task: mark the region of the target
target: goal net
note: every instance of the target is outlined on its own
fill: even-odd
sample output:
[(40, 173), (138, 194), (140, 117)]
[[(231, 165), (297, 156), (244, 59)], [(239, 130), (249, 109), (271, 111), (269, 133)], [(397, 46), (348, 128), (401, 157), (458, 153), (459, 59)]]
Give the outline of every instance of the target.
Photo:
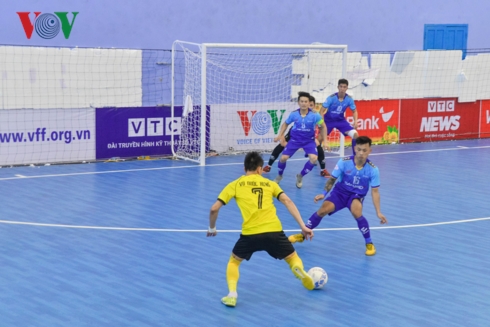
[[(172, 48), (172, 114), (175, 119), (181, 119), (180, 139), (172, 141), (174, 155), (180, 158), (192, 160), (204, 165), (206, 156), (239, 153), (253, 151), (269, 152), (278, 144), (274, 142), (281, 125), (292, 111), (298, 108), (297, 100), (299, 91), (308, 92), (316, 98), (317, 103), (323, 103), (327, 96), (337, 91), (337, 81), (346, 75), (346, 66), (347, 46), (322, 44), (304, 45), (215, 44), (198, 44), (180, 41), (175, 41)], [(331, 131), (327, 141), (333, 154), (343, 156), (344, 148), (344, 137), (337, 131)]]

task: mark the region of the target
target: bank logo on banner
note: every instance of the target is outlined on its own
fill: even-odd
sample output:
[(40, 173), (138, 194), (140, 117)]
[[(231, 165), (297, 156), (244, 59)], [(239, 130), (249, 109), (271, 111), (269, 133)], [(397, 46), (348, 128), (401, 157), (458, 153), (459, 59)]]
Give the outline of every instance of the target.
[(57, 36), (62, 29), (65, 39), (69, 39), (76, 17), (79, 12), (72, 12), (72, 16), (71, 23), (68, 17), (69, 12), (59, 12), (49, 13), (33, 12), (34, 16), (32, 21), (30, 17), (31, 12), (16, 12), (19, 17), (27, 39), (31, 39), (34, 29), (37, 35), (44, 39), (51, 39)]
[[(365, 119), (359, 118), (358, 119), (358, 124), (357, 129), (360, 130), (378, 130), (380, 129), (379, 124), (379, 120), (380, 120), (379, 116), (377, 117), (374, 115), (370, 115), (372, 116)], [(388, 123), (392, 117), (394, 113), (394, 110), (385, 113), (384, 111), (384, 107), (379, 108), (379, 113), (381, 114), (381, 118), (384, 123)], [(347, 121), (351, 124), (355, 123), (354, 122), (354, 118), (350, 115), (347, 119)]]
[(181, 117), (175, 117), (174, 118), (168, 117), (153, 117), (151, 118), (132, 118), (128, 119), (128, 137), (140, 137), (151, 136), (176, 135), (181, 135)]
[(241, 123), (245, 136), (249, 136), (250, 130), (252, 130), (255, 134), (260, 135), (264, 135), (270, 132), (271, 127), (272, 128), (275, 136), (278, 132), (285, 112), (286, 112), (285, 108), (280, 110), (267, 110), (266, 112), (250, 111), (237, 111), (238, 116), (239, 115)]
[(393, 109), (392, 111), (385, 113), (384, 111), (384, 107), (381, 107), (379, 111), (382, 115), (382, 119), (385, 123), (389, 122), (389, 121), (393, 115), (394, 111)]
[[(460, 120), (461, 116), (457, 115), (445, 115), (443, 116), (438, 116), (422, 117), (420, 132), (431, 132), (450, 131), (448, 130), (454, 131), (458, 130), (460, 126)], [(428, 101), (428, 113), (435, 113), (455, 112), (455, 100), (448, 100), (446, 101)]]

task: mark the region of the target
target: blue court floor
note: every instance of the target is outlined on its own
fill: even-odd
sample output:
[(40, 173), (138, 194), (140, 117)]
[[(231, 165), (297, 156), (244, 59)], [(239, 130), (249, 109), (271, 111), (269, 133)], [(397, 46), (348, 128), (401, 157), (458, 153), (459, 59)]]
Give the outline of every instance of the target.
[[(224, 307), (219, 299), (227, 293), (225, 270), (231, 250), (239, 235), (241, 217), (234, 201), (221, 209), (217, 225), (219, 233), (215, 238), (206, 238), (209, 210), (223, 186), (243, 173), (243, 156), (212, 157), (204, 168), (185, 161), (162, 160), (11, 168), (0, 168), (0, 241), (0, 326), (343, 326), (490, 326), (490, 139), (447, 142), (374, 146), (371, 159), (381, 172), (381, 209), (390, 222), (386, 227), (380, 225), (369, 195), (365, 200), (364, 213), (371, 226), (371, 234), (378, 251), (374, 257), (364, 256), (364, 240), (349, 212), (345, 210), (324, 219), (315, 232), (315, 239), (295, 246), (307, 269), (316, 266), (324, 267), (330, 279), (324, 289), (308, 292), (293, 276), (285, 262), (272, 259), (264, 253), (257, 253), (240, 267), (239, 296), (236, 308)], [(305, 177), (302, 190), (295, 187), (295, 176), (307, 161), (301, 153), (288, 162), (281, 186), (297, 205), (305, 221), (320, 206), (312, 200), (322, 189), (326, 179), (320, 177), (318, 167)], [(294, 220), (278, 201), (278, 213), (288, 234), (298, 230)], [(331, 171), (339, 157), (327, 157), (327, 168)], [(263, 176), (273, 179), (277, 173), (276, 163), (271, 172)]]

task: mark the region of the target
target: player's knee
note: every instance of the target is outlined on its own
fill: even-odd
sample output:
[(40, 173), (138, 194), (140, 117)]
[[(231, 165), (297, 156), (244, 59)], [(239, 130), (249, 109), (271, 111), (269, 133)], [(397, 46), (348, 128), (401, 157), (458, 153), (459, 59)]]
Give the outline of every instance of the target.
[(351, 211), (352, 214), (355, 219), (357, 219), (361, 217), (362, 215), (362, 210), (355, 210)]
[(317, 212), (317, 214), (321, 217), (323, 217), (330, 213), (334, 211), (335, 207), (334, 209), (333, 203), (332, 205), (330, 205), (326, 202), (325, 201)]
[(330, 212), (326, 209), (322, 208), (320, 208), (317, 212), (318, 215), (323, 218), (325, 216)]
[(354, 129), (350, 130), (348, 133), (347, 131), (347, 136), (351, 137), (352, 138), (357, 138), (359, 136), (357, 131)]

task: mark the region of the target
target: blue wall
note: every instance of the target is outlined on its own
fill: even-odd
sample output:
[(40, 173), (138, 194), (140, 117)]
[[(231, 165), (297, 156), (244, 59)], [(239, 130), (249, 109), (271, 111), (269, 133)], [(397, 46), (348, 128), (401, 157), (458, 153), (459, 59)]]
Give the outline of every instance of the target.
[[(490, 1), (428, 0), (395, 1), (391, 0), (368, 1), (364, 0), (341, 1), (309, 0), (149, 0), (79, 0), (75, 1), (57, 0), (21, 0), (11, 1), (3, 0), (0, 18), (0, 44), (133, 48), (156, 49), (170, 49), (173, 41), (177, 39), (196, 42), (275, 43), (306, 43), (319, 42), (337, 44), (348, 44), (350, 51), (419, 50), (423, 49), (423, 36), (424, 24), (469, 24), (468, 48), (490, 48), (487, 40), (488, 22), (487, 16), (490, 11)], [(78, 13), (69, 39), (65, 39), (62, 32), (52, 39), (43, 39), (34, 31), (30, 40), (26, 36), (17, 12), (23, 11), (49, 13), (66, 11)]]

